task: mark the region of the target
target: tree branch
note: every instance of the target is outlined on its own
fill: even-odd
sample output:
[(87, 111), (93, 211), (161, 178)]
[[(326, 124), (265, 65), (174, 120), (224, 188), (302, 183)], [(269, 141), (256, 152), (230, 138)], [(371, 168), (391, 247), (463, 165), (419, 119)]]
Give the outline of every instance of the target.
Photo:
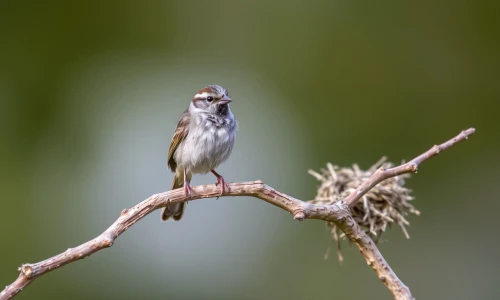
[[(365, 258), (367, 262), (374, 270), (379, 278), (393, 294), (396, 299), (413, 299), (410, 291), (396, 275), (385, 260), (373, 242), (353, 219), (349, 209), (370, 189), (383, 180), (401, 174), (416, 171), (419, 164), (442, 151), (465, 139), (476, 131), (472, 128), (462, 132), (456, 137), (439, 146), (435, 146), (428, 151), (407, 163), (387, 170), (379, 169), (353, 193), (346, 197), (343, 201), (339, 201), (331, 205), (323, 205), (307, 203), (280, 192), (268, 186), (261, 181), (229, 183), (229, 191), (224, 192), (223, 196), (248, 196), (258, 198), (292, 213), (296, 220), (317, 219), (335, 223), (358, 248)], [(153, 195), (130, 209), (124, 209), (116, 221), (100, 235), (93, 239), (74, 248), (70, 248), (57, 255), (37, 263), (29, 264), (23, 264), (19, 269), (20, 273), (17, 279), (0, 293), (0, 300), (9, 299), (17, 295), (20, 291), (37, 278), (51, 271), (90, 255), (105, 248), (112, 246), (116, 238), (137, 222), (152, 212), (169, 204), (205, 198), (218, 197), (220, 192), (220, 188), (213, 184), (193, 187), (195, 194), (189, 199), (185, 199), (182, 188)]]
[(465, 140), (470, 136), (475, 133), (475, 128), (470, 128), (463, 131), (455, 137), (439, 145), (435, 145), (426, 152), (406, 163), (396, 167), (388, 169), (380, 168), (365, 182), (353, 193), (346, 197), (344, 200), (350, 208), (354, 207), (358, 200), (377, 184), (388, 178), (397, 176), (406, 173), (415, 172), (416, 174), (419, 165), (428, 159), (451, 147), (459, 142)]

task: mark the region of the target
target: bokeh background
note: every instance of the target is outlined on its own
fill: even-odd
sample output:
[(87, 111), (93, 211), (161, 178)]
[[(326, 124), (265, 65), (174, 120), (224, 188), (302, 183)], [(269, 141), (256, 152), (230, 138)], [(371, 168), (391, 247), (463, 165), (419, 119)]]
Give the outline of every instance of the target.
[[(498, 299), (500, 292), (498, 282), (499, 256), (499, 142), (500, 50), (498, 3), (491, 1), (286, 1), (3, 1), (0, 5), (0, 285), (7, 285), (17, 277), (16, 268), (22, 263), (39, 261), (95, 237), (117, 218), (122, 209), (132, 206), (156, 192), (169, 190), (172, 175), (166, 167), (167, 151), (178, 117), (198, 89), (213, 82), (227, 87), (234, 101), (231, 107), (241, 124), (233, 156), (219, 170), (229, 181), (261, 180), (300, 199), (313, 199), (318, 183), (306, 171), (323, 167), (327, 161), (344, 166), (357, 162), (365, 169), (385, 154), (394, 162), (409, 159), (471, 126), (478, 130), (474, 137), (425, 163), (407, 183), (413, 190), (421, 217), (410, 216), (409, 241), (396, 226), (384, 236), (380, 250), (417, 299)], [(161, 223), (158, 211), (122, 234), (113, 247), (39, 278), (17, 297), (27, 299), (392, 299), (390, 294), (354, 247), (344, 247), (345, 262), (341, 265), (333, 252), (327, 261), (323, 257), (330, 240), (324, 224), (318, 221), (298, 222), (282, 210), (252, 198), (223, 198), (189, 202), (183, 222)], [(193, 184), (213, 183), (214, 176), (194, 176)]]

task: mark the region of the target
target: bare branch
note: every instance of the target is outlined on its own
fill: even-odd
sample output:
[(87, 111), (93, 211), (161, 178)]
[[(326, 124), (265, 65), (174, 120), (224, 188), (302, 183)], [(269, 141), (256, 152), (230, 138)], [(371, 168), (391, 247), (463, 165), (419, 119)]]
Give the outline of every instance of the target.
[[(278, 191), (266, 185), (260, 181), (253, 182), (229, 183), (229, 190), (222, 196), (249, 196), (258, 198), (283, 209), (293, 214), (295, 219), (302, 220), (307, 218), (324, 220), (331, 222), (338, 222), (338, 226), (353, 240), (365, 257), (367, 261), (377, 272), (380, 278), (388, 278), (383, 280), (388, 287), (397, 286), (405, 287), (399, 280), (379, 252), (371, 240), (359, 227), (353, 220), (347, 207), (342, 201), (333, 205), (313, 205), (294, 198)], [(186, 201), (182, 188), (171, 191), (156, 194), (131, 208), (123, 210), (118, 219), (105, 231), (100, 235), (93, 239), (74, 248), (68, 249), (64, 252), (40, 262), (32, 264), (21, 265), (19, 278), (6, 288), (0, 295), (0, 300), (9, 299), (18, 293), (26, 286), (38, 277), (62, 266), (90, 255), (102, 249), (112, 246), (116, 238), (134, 224), (150, 213), (168, 204)], [(190, 200), (213, 197), (217, 197), (221, 189), (212, 184), (193, 187), (195, 194)], [(410, 298), (396, 298), (400, 299), (412, 299)]]
[(350, 208), (354, 207), (358, 200), (362, 198), (369, 190), (382, 181), (388, 178), (397, 176), (405, 173), (416, 172), (418, 169), (419, 165), (428, 159), (451, 147), (457, 143), (467, 139), (471, 135), (475, 133), (475, 128), (470, 128), (463, 131), (455, 137), (439, 145), (434, 146), (426, 152), (406, 163), (396, 167), (388, 169), (380, 168), (365, 182), (357, 188), (355, 192), (346, 197), (344, 200)]
[[(229, 191), (224, 192), (223, 196), (248, 196), (258, 198), (283, 209), (291, 213), (296, 220), (316, 219), (333, 222), (353, 241), (365, 258), (367, 262), (375, 271), (377, 275), (393, 294), (396, 299), (413, 299), (409, 290), (396, 275), (385, 260), (373, 242), (352, 218), (349, 207), (371, 188), (384, 179), (408, 172), (414, 172), (419, 164), (432, 156), (462, 140), (474, 133), (474, 129), (469, 129), (444, 144), (435, 147), (411, 161), (398, 167), (385, 170), (379, 169), (367, 183), (362, 184), (354, 195), (350, 195), (343, 201), (339, 201), (331, 205), (324, 205), (307, 203), (280, 192), (266, 185), (261, 181), (233, 183), (229, 183)], [(194, 187), (194, 196), (189, 199), (185, 198), (182, 188), (153, 195), (130, 209), (123, 210), (117, 220), (101, 234), (95, 238), (74, 248), (70, 248), (59, 254), (40, 262), (31, 264), (23, 264), (19, 269), (20, 273), (17, 279), (0, 293), (0, 300), (9, 299), (17, 295), (20, 291), (37, 278), (51, 271), (90, 255), (105, 248), (112, 246), (116, 238), (137, 222), (152, 212), (169, 204), (205, 198), (219, 197), (220, 188), (212, 184)]]
[[(347, 214), (344, 219), (337, 221), (337, 225), (345, 232), (347, 237), (352, 241), (353, 241), (365, 258), (368, 264), (376, 273), (378, 277), (392, 293), (395, 299), (402, 300), (410, 300), (414, 299), (409, 289), (396, 275), (385, 260), (372, 240), (358, 224), (353, 218), (351, 214)], [(349, 209), (346, 205), (344, 210), (348, 211)]]

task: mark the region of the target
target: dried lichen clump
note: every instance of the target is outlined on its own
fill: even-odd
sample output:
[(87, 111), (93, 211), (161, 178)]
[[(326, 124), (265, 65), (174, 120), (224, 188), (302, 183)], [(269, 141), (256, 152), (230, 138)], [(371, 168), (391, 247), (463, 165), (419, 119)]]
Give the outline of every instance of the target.
[[(419, 212), (408, 202), (414, 199), (410, 194), (411, 190), (404, 187), (405, 179), (410, 177), (409, 173), (386, 179), (374, 187), (361, 198), (351, 211), (353, 217), (362, 228), (377, 242), (379, 241), (382, 233), (395, 222), (399, 225), (407, 238), (410, 238), (404, 226), (410, 224), (404, 217), (411, 213), (419, 216)], [(393, 166), (390, 162), (386, 162), (386, 158), (384, 157), (367, 170), (361, 170), (356, 163), (350, 168), (341, 168), (328, 163), (326, 169), (322, 169), (320, 174), (311, 170), (308, 172), (322, 183), (315, 198), (316, 199), (309, 201), (316, 204), (331, 204), (344, 198), (351, 193), (372, 175), (379, 167), (388, 168)], [(340, 261), (342, 261), (342, 256), (340, 250), (340, 239), (345, 237), (343, 233), (332, 223), (328, 222), (327, 226), (336, 242)]]

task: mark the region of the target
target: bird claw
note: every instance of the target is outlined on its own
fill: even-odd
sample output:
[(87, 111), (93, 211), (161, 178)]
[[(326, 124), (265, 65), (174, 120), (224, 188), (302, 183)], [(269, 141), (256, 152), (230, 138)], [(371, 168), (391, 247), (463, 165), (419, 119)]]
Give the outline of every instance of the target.
[(186, 198), (191, 198), (191, 197), (194, 192), (193, 188), (192, 188), (188, 182), (184, 182), (184, 193)]
[(219, 176), (218, 178), (217, 176), (217, 182), (214, 184), (217, 186), (221, 185), (221, 190), (219, 196), (215, 199), (217, 199), (221, 196), (227, 191), (229, 191), (229, 184), (224, 180), (223, 176)]

